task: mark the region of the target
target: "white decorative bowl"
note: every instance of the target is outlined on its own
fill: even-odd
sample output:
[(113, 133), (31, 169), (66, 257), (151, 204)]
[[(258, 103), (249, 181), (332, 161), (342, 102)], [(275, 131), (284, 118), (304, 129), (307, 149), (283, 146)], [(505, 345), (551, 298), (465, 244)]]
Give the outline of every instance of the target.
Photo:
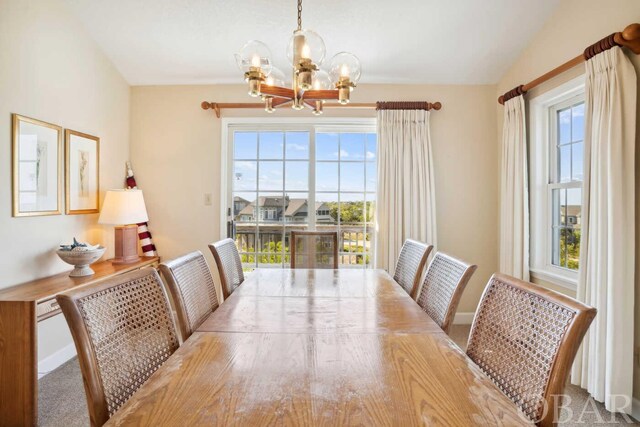
[(88, 266), (98, 260), (105, 252), (106, 248), (101, 246), (96, 249), (85, 251), (67, 251), (59, 249), (56, 252), (63, 261), (75, 267), (73, 271), (70, 272), (69, 277), (81, 277), (95, 274), (95, 272)]

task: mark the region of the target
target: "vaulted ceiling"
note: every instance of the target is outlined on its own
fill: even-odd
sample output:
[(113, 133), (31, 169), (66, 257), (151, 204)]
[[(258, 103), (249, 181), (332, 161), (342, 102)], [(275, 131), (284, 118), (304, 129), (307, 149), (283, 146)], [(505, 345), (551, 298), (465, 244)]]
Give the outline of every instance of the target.
[[(315, 30), (325, 39), (328, 58), (341, 51), (350, 51), (360, 58), (363, 70), (362, 83), (492, 84), (496, 82), (539, 30), (555, 8), (558, 0), (306, 0), (303, 4), (303, 27)], [(284, 70), (287, 65), (285, 51), (288, 40), (296, 26), (296, 0), (63, 0), (131, 85), (174, 84), (240, 83), (243, 78), (235, 63), (234, 54), (250, 39), (262, 40), (271, 48), (275, 64)]]

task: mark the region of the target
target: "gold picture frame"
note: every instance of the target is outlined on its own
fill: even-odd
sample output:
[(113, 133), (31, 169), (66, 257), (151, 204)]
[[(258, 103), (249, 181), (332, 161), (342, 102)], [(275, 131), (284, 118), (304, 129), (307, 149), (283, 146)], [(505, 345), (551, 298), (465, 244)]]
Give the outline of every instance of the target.
[(13, 217), (20, 217), (58, 215), (62, 214), (62, 168), (63, 150), (62, 127), (57, 125), (13, 113), (12, 118), (12, 211)]
[(99, 213), (99, 173), (100, 151), (100, 138), (95, 136), (65, 128), (65, 212), (70, 215)]

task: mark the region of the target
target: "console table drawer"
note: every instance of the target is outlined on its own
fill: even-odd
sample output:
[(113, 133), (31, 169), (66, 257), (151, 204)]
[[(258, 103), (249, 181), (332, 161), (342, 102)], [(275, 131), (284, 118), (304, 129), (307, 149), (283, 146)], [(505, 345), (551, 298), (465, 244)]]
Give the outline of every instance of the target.
[(62, 312), (56, 299), (54, 298), (44, 301), (38, 302), (36, 306), (36, 317), (38, 322), (58, 314)]

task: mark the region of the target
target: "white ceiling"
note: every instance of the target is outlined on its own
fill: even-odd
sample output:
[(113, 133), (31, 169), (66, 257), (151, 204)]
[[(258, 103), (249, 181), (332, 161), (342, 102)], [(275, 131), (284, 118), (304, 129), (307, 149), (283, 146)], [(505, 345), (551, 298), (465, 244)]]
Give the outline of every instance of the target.
[[(363, 70), (362, 83), (493, 84), (497, 81), (539, 30), (560, 0), (307, 0), (303, 4), (303, 27), (315, 30), (325, 39), (328, 58), (341, 51), (350, 51), (360, 58)], [(233, 54), (239, 50), (248, 39), (262, 40), (270, 47), (276, 65), (284, 70), (286, 65), (285, 47), (296, 24), (296, 0), (64, 0), (131, 85), (225, 83), (240, 83), (243, 77), (236, 66)]]

